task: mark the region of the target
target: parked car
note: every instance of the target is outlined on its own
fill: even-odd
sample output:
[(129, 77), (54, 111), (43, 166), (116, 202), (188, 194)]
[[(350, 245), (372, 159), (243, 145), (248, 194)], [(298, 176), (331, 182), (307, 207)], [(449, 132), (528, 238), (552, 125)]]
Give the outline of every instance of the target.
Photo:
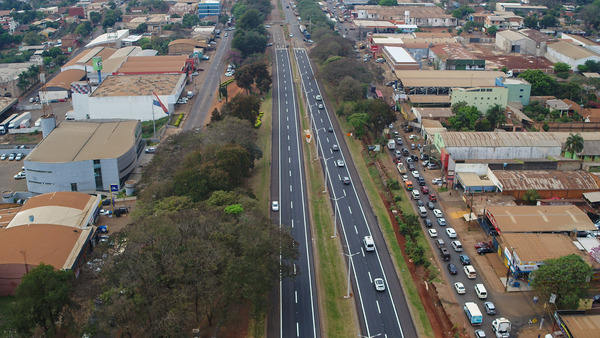
[(487, 338), (487, 337), (484, 330), (478, 329), (473, 333), (475, 333), (475, 337), (478, 338)]
[(424, 220), (426, 227), (431, 228), (433, 225), (432, 221), (430, 219), (426, 219)]
[(14, 161), (16, 156), (16, 153), (12, 153), (8, 156), (8, 160), (10, 161)]
[(440, 178), (435, 178), (431, 180), (432, 184), (437, 185), (441, 185), (442, 183), (442, 179)]
[(492, 248), (488, 247), (483, 247), (476, 249), (476, 250), (479, 255), (483, 255), (488, 253), (492, 253), (495, 251)]
[(0, 155), (0, 160), (4, 160), (8, 158), (8, 155), (5, 153), (4, 153)]
[(23, 159), (24, 155), (23, 153), (18, 153), (15, 157), (15, 161), (21, 161), (19, 160)]
[(152, 147), (147, 148), (145, 149), (145, 153), (152, 154), (154, 154), (156, 152), (156, 148)]
[(26, 178), (26, 173), (23, 171), (20, 172), (15, 175), (14, 174), (14, 179), (18, 180)]
[(344, 183), (342, 184), (349, 185), (351, 182), (349, 177), (343, 177), (342, 182)]

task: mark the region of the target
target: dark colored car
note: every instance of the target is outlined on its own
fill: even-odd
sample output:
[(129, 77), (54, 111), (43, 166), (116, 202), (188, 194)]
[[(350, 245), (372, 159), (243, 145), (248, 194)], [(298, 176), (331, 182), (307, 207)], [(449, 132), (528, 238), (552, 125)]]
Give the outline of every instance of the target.
[(344, 183), (342, 184), (349, 185), (351, 182), (349, 177), (343, 177), (342, 182)]
[(416, 203), (418, 207), (420, 207), (424, 206), (424, 202), (420, 200), (417, 200), (417, 203)]
[(333, 151), (338, 151), (339, 149), (338, 145), (334, 145), (336, 144), (332, 145), (332, 147), (331, 147)]
[(477, 253), (480, 255), (483, 255), (488, 253), (492, 253), (495, 251), (492, 248), (488, 247), (482, 247), (477, 249)]
[(420, 186), (424, 186), (426, 185), (426, 181), (425, 180), (422, 176), (418, 178), (418, 182)]
[(412, 158), (414, 162), (418, 162), (418, 158), (419, 159), (417, 155), (411, 155), (411, 159)]
[(456, 265), (452, 263), (449, 263), (447, 266), (448, 269), (451, 275), (456, 275), (458, 272)]
[(427, 202), (427, 208), (431, 210), (433, 210), (435, 207), (434, 203), (430, 202)]
[(462, 254), (458, 256), (462, 265), (469, 265), (471, 264), (470, 257), (469, 259), (468, 255)]
[(429, 219), (425, 219), (424, 222), (425, 222), (425, 226), (430, 228), (431, 226), (432, 228), (433, 224), (431, 220)]
[(435, 195), (434, 194), (430, 194), (429, 197), (429, 199), (430, 201), (435, 203), (436, 201), (437, 203), (437, 199)]
[(416, 169), (413, 163), (409, 163), (408, 166), (409, 170), (411, 171), (415, 171)]
[(104, 206), (108, 205), (112, 205), (111, 204), (112, 201), (114, 204), (114, 200), (112, 200), (109, 198), (110, 199), (106, 199), (102, 201), (102, 205)]
[(403, 149), (402, 151), (404, 156), (409, 156), (409, 150), (407, 149)]

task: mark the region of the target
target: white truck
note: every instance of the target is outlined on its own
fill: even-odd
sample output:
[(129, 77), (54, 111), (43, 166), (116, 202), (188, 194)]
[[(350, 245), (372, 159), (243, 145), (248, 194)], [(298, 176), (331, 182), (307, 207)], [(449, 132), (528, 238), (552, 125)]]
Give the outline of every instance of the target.
[(395, 142), (393, 139), (390, 139), (387, 144), (388, 149), (391, 150), (395, 150), (396, 143)]
[(37, 119), (34, 124), (34, 127), (38, 128), (41, 127), (41, 122), (42, 118), (41, 117)]
[(493, 320), (492, 325), (492, 330), (497, 338), (509, 338), (510, 336), (511, 326), (512, 328), (511, 322), (507, 319), (503, 317)]
[(482, 314), (478, 307), (476, 303), (472, 302), (465, 302), (464, 305), (464, 310), (470, 322), (473, 326), (477, 326), (482, 324)]
[(31, 112), (25, 112), (21, 114), (17, 117), (17, 118), (11, 121), (8, 126), (8, 129), (16, 129), (20, 128), (22, 122), (27, 121), (29, 121), (31, 118)]

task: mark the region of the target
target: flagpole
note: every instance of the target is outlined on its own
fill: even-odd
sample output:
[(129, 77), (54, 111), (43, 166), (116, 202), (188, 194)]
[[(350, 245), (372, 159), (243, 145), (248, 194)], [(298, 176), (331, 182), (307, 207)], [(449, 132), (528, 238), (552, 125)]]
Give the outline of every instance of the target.
[(154, 98), (152, 98), (151, 103), (153, 125), (154, 139), (155, 142), (156, 138), (156, 132), (155, 119), (154, 110), (154, 106), (153, 102)]

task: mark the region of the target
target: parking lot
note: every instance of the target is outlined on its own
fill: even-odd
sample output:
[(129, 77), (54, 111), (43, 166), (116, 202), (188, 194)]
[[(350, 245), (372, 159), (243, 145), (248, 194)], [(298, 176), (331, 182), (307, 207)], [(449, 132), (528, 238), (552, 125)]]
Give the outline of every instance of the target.
[[(460, 192), (451, 190), (440, 192), (441, 185), (432, 184), (432, 180), (441, 177), (441, 169), (432, 170), (423, 168), (419, 145), (423, 145), (423, 141), (420, 137), (409, 139), (410, 135), (419, 134), (413, 131), (406, 133), (397, 127), (398, 135), (402, 141), (402, 145), (397, 145), (394, 150), (385, 149), (391, 159), (383, 161), (388, 169), (404, 188), (404, 180), (412, 182), (413, 190), (405, 192), (417, 215), (424, 214), (420, 217), (424, 235), (430, 242), (434, 260), (439, 268), (440, 275), (434, 283), (439, 297), (451, 321), (471, 334), (476, 329), (483, 329), (488, 336), (492, 336), (491, 325), (492, 320), (499, 317), (507, 317), (513, 324), (513, 333), (518, 330), (520, 337), (537, 337), (537, 334), (549, 332), (549, 326), (539, 332), (539, 321), (543, 313), (543, 307), (533, 302), (531, 292), (506, 292), (500, 278), (506, 275), (506, 269), (497, 254), (491, 253), (479, 255), (475, 249), (476, 242), (489, 241), (476, 221), (468, 222), (462, 217), (470, 212)], [(476, 302), (483, 316), (482, 326), (476, 328), (470, 324), (463, 310), (464, 302)], [(467, 255), (475, 269), (477, 276), (469, 280), (463, 270), (464, 266), (459, 258), (461, 254)], [(450, 256), (449, 260), (443, 260), (436, 242), (437, 239), (442, 239)], [(475, 284), (484, 284), (488, 294), (487, 299), (480, 299), (475, 292)], [(485, 301), (492, 301), (496, 306), (497, 314), (487, 315), (484, 305)], [(403, 164), (407, 171), (405, 178), (396, 170), (396, 164), (391, 160), (399, 155), (398, 162)], [(453, 284), (457, 282), (463, 283), (466, 293), (458, 294)], [(462, 245), (462, 251), (458, 251), (451, 243), (458, 239)], [(453, 228), (458, 238), (450, 238), (447, 232), (447, 228)], [(435, 194), (437, 201), (428, 206), (430, 194)], [(448, 264), (452, 264), (457, 273), (450, 273)], [(424, 185), (420, 185), (417, 177), (424, 177)], [(436, 238), (429, 234), (429, 229), (435, 230)], [(412, 191), (419, 191), (419, 198), (414, 197)], [(420, 187), (426, 187), (429, 193), (423, 193)], [(414, 166), (415, 176), (410, 171), (410, 165)], [(418, 208), (419, 204), (423, 204), (424, 210)], [(439, 209), (436, 215), (432, 209)], [(538, 325), (529, 324), (536, 321)], [(398, 148), (401, 154), (395, 153)], [(410, 159), (411, 155), (418, 160)], [(546, 323), (550, 322), (547, 317)]]
[(15, 180), (13, 176), (20, 172), (23, 165), (23, 161), (10, 161), (7, 159), (0, 161), (0, 190), (5, 191), (7, 190), (12, 191), (27, 191), (27, 185), (25, 179)]

